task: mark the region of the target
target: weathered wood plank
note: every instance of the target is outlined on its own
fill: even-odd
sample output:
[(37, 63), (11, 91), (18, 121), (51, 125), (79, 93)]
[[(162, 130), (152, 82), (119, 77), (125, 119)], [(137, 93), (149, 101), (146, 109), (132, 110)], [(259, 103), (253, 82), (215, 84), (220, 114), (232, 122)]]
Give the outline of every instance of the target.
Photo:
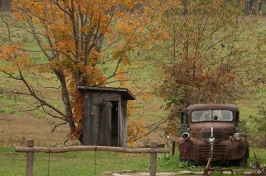
[(120, 130), (121, 128), (121, 134), (120, 132), (121, 138), (119, 139), (121, 139), (120, 143), (122, 147), (126, 147), (127, 145), (127, 100), (123, 99), (121, 99), (120, 105), (121, 103), (120, 116), (121, 126)]
[(96, 145), (105, 146), (111, 146), (111, 114), (112, 104), (113, 103), (104, 101), (103, 104), (102, 109), (100, 113), (101, 113), (100, 123), (99, 132), (99, 144)]
[[(27, 151), (26, 156), (26, 176), (33, 176), (33, 168), (34, 152), (32, 151)], [(27, 148), (33, 148), (34, 146), (34, 140), (28, 140), (27, 144)]]
[(170, 150), (165, 148), (158, 148), (154, 149), (148, 148), (129, 148), (117, 147), (99, 146), (70, 146), (66, 147), (55, 147), (51, 148), (47, 147), (16, 147), (15, 150), (17, 152), (35, 152), (54, 153), (62, 153), (74, 151), (109, 151), (127, 153), (170, 153)]
[[(150, 156), (150, 176), (156, 176), (156, 171), (157, 157), (157, 153), (151, 153)], [(157, 142), (151, 142), (151, 149), (156, 149), (157, 147)]]
[(116, 93), (103, 93), (102, 99), (105, 101), (119, 101), (121, 96), (119, 93), (115, 94)]

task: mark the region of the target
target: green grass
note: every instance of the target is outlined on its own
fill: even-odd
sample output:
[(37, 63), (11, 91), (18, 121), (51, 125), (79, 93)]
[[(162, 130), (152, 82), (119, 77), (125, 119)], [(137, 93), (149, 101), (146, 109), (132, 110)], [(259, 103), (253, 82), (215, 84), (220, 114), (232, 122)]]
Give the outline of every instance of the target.
[[(126, 170), (139, 171), (149, 171), (149, 154), (127, 154), (123, 153), (103, 152), (98, 151), (94, 152), (88, 151), (90, 152), (70, 152), (61, 154), (55, 153), (57, 154), (35, 153), (34, 156), (34, 175), (43, 176), (47, 176), (48, 172), (52, 175), (62, 175), (66, 176), (79, 175), (100, 175), (100, 173)], [(26, 165), (25, 153), (16, 153), (14, 148), (0, 148), (0, 176), (21, 175), (25, 175)]]
[(22, 105), (20, 101), (15, 99), (17, 98), (15, 97), (9, 97), (5, 95), (1, 94), (0, 95), (0, 104), (3, 106), (0, 106), (0, 113), (5, 114), (10, 114), (21, 115), (25, 114), (17, 110), (18, 107), (21, 106), (25, 107), (25, 105)]
[[(92, 151), (82, 152), (69, 152), (60, 154), (58, 153), (51, 153), (50, 155), (46, 153), (34, 153), (34, 174), (40, 176), (55, 175), (55, 176), (60, 175), (68, 176), (81, 175), (100, 175), (101, 173), (112, 172), (120, 172), (124, 170), (130, 170), (133, 172), (149, 172), (149, 154), (132, 154), (109, 152), (98, 151), (96, 152)], [(0, 176), (25, 175), (26, 167), (26, 157), (25, 153), (21, 153), (15, 152), (15, 148), (0, 148)], [(182, 170), (199, 171), (203, 171), (204, 166), (189, 166), (185, 163), (178, 162), (178, 153), (172, 156), (163, 154), (158, 154), (157, 161), (157, 172), (177, 172)], [(265, 163), (266, 159), (266, 149), (257, 149), (251, 148), (249, 162), (255, 160), (253, 153), (256, 153), (260, 163)], [(231, 168), (237, 170), (250, 170), (249, 166), (248, 168)]]

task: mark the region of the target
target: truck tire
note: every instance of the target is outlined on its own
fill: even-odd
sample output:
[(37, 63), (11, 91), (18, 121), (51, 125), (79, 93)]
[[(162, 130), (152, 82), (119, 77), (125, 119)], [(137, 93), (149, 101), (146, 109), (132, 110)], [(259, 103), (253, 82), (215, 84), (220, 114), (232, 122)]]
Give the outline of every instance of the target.
[(179, 155), (179, 162), (185, 162), (186, 160), (183, 156)]
[(242, 167), (247, 167), (247, 162), (249, 155), (249, 146), (247, 143), (247, 145), (244, 156), (243, 157), (240, 161), (239, 166)]

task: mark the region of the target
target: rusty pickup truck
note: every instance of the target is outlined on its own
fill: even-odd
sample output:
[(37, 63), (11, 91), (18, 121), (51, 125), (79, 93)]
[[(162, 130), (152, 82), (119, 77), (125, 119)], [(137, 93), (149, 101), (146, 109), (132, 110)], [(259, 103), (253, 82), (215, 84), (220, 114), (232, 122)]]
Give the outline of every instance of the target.
[(223, 164), (231, 166), (241, 166), (245, 167), (247, 164), (247, 159), (249, 156), (249, 146), (245, 134), (239, 132), (239, 110), (236, 105), (230, 104), (195, 104), (188, 107), (186, 112), (181, 112), (180, 123), (180, 130), (181, 136), (178, 140), (178, 145), (180, 156), (180, 161), (187, 161), (194, 164), (205, 164), (209, 159), (213, 163)]

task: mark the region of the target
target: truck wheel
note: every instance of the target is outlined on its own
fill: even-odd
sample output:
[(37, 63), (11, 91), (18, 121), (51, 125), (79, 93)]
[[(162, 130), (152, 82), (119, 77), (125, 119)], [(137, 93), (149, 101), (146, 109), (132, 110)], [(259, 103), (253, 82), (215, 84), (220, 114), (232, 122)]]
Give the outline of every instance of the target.
[(182, 162), (187, 164), (187, 166), (194, 166), (195, 165), (195, 161), (191, 160), (188, 160), (183, 157), (184, 156), (179, 155), (179, 162)]
[(247, 162), (249, 155), (249, 145), (247, 145), (244, 156), (243, 157), (240, 161), (239, 166), (242, 167), (247, 167)]
[(179, 155), (179, 162), (185, 162), (186, 160), (183, 156)]

